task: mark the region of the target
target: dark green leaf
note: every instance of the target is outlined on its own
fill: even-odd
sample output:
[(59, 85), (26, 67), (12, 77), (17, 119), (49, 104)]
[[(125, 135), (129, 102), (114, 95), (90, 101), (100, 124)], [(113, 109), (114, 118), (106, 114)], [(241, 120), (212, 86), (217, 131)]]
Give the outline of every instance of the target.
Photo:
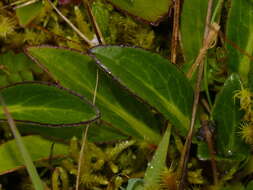
[[(17, 144), (15, 140), (11, 140), (7, 142), (0, 145), (0, 175), (14, 171), (24, 166), (23, 160), (19, 150), (18, 149)], [(33, 161), (37, 161), (42, 160), (49, 159), (51, 147), (53, 142), (49, 140), (44, 139), (38, 136), (25, 136), (27, 137), (22, 137), (22, 139)], [(64, 156), (68, 154), (68, 146), (63, 144), (57, 143), (55, 143), (53, 153), (53, 157), (55, 157)]]
[(236, 91), (240, 90), (242, 85), (238, 75), (234, 74), (229, 77), (225, 83), (223, 88), (217, 97), (214, 106), (212, 113), (213, 118), (216, 123), (217, 127), (217, 131), (216, 132), (217, 138), (216, 140), (217, 144), (216, 148), (219, 156), (241, 159), (245, 159), (249, 154), (249, 148), (243, 141), (239, 134), (240, 124), (243, 114), (238, 101), (234, 97)]
[(16, 9), (16, 13), (20, 24), (22, 26), (24, 26), (28, 24), (37, 16), (38, 16), (43, 7), (42, 1), (37, 1), (39, 2), (36, 2), (32, 4), (19, 8)]
[(187, 0), (183, 2), (181, 17), (181, 25), (182, 47), (184, 56), (187, 63), (192, 64), (195, 60), (198, 54), (200, 49), (202, 46), (205, 24), (206, 13), (207, 9), (208, 1), (198, 0)]
[(167, 60), (156, 54), (137, 48), (114, 46), (102, 46), (91, 49), (91, 51), (97, 59), (97, 62), (103, 70), (112, 75), (115, 80), (116, 80), (135, 95), (155, 108), (174, 124), (181, 133), (181, 134), (185, 135), (189, 126), (193, 97), (193, 91), (189, 82), (182, 72), (181, 72)]
[[(89, 123), (95, 120), (99, 117), (99, 112), (96, 107), (87, 102), (83, 97), (76, 95), (69, 91), (65, 89), (60, 88), (56, 86), (47, 84), (31, 82), (27, 82), (14, 85), (0, 89), (0, 91), (4, 99), (9, 111), (13, 117), (17, 121), (44, 125), (51, 126), (65, 126), (78, 125), (82, 124)], [(4, 120), (5, 118), (2, 106), (0, 106), (0, 119)]]
[[(160, 136), (158, 132), (158, 124), (151, 113), (138, 101), (118, 86), (115, 82), (111, 80), (103, 73), (99, 72), (98, 92), (96, 98), (96, 104), (101, 111), (103, 120), (112, 125), (127, 135), (139, 138), (141, 137), (148, 141), (158, 143), (160, 139)], [(49, 71), (51, 76), (61, 83), (60, 84), (73, 90), (87, 97), (92, 101), (94, 94), (94, 90), (96, 83), (96, 78), (97, 68), (93, 60), (88, 56), (79, 52), (63, 49), (44, 46), (45, 47), (31, 47), (27, 50), (30, 56), (37, 60), (45, 69)]]
[(226, 30), (226, 36), (229, 41), (227, 41), (228, 59), (228, 64), (231, 72), (238, 72), (242, 78), (242, 79), (247, 80), (249, 76), (251, 70), (251, 75), (253, 70), (252, 66), (253, 62), (252, 60), (253, 50), (253, 10), (252, 12), (253, 6), (253, 2), (249, 0), (231, 0), (231, 6), (228, 17)]
[(29, 81), (33, 80), (33, 75), (32, 71), (33, 69), (32, 67), (36, 66), (24, 53), (20, 53), (16, 54), (10, 51), (6, 53), (1, 55), (0, 56), (0, 66), (1, 64), (3, 68), (4, 69), (0, 70), (0, 79), (1, 77), (3, 81), (4, 79), (3, 84), (0, 80), (0, 87), (2, 87), (12, 83), (24, 81)]
[(252, 190), (253, 188), (253, 181), (250, 181), (247, 186), (246, 190)]
[(116, 6), (116, 7), (121, 9), (126, 12), (139, 18), (149, 22), (153, 24), (155, 24), (164, 16), (168, 13), (170, 5), (171, 5), (171, 0), (124, 0), (109, 0), (109, 2), (110, 2)]
[[(83, 131), (86, 126), (64, 127), (46, 127), (38, 125), (30, 125), (26, 124), (22, 125), (19, 124), (18, 127), (20, 131), (24, 134), (39, 134), (46, 137), (62, 140), (69, 140), (74, 136), (80, 139), (82, 138)], [(90, 126), (88, 132), (88, 140), (91, 142), (110, 142), (124, 139), (128, 138), (128, 137), (119, 131), (103, 123), (95, 123), (97, 122), (90, 124)]]

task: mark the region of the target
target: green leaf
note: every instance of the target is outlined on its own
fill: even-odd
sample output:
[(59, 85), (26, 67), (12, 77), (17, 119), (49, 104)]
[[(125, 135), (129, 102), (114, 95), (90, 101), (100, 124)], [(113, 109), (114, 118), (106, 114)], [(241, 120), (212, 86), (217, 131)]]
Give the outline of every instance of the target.
[[(46, 127), (38, 125), (31, 125), (26, 124), (22, 125), (18, 125), (18, 129), (23, 133), (21, 134), (39, 134), (46, 137), (62, 140), (69, 140), (74, 136), (80, 139), (82, 138), (83, 131), (86, 126), (64, 127)], [(128, 137), (119, 131), (107, 125), (102, 122), (100, 123), (94, 123), (90, 124), (90, 125), (87, 136), (89, 141), (92, 142), (110, 142), (125, 139), (129, 138)]]
[[(23, 167), (24, 167), (22, 157), (15, 141), (16, 140), (11, 140), (7, 142), (0, 145), (0, 175), (1, 175), (14, 171)], [(33, 161), (37, 161), (42, 160), (49, 159), (51, 147), (53, 142), (49, 140), (41, 138), (40, 136), (24, 136), (26, 137), (22, 137), (22, 139)], [(68, 146), (63, 144), (57, 143), (55, 143), (53, 153), (53, 158), (60, 157), (62, 157), (68, 154)]]
[(216, 134), (217, 138), (216, 140), (217, 144), (216, 148), (219, 155), (224, 157), (241, 159), (245, 159), (249, 154), (249, 148), (243, 141), (239, 134), (240, 126), (240, 122), (242, 118), (243, 114), (242, 110), (240, 110), (240, 105), (238, 101), (234, 97), (236, 91), (241, 90), (241, 82), (238, 75), (232, 74), (227, 80), (224, 85), (223, 89), (218, 93), (212, 112), (212, 116), (217, 126), (217, 130)]
[(16, 54), (11, 51), (7, 52), (7, 53), (0, 55), (0, 65), (4, 66), (3, 67), (3, 70), (0, 70), (0, 78), (2, 78), (7, 81), (3, 81), (3, 83), (2, 84), (0, 80), (0, 87), (2, 87), (12, 83), (24, 81), (29, 81), (33, 80), (33, 76), (32, 67), (36, 66), (24, 53), (20, 53)]
[(193, 97), (193, 91), (189, 82), (181, 71), (180, 71), (166, 59), (163, 58), (157, 54), (153, 53), (137, 48), (114, 46), (102, 46), (91, 49), (91, 51), (95, 56), (100, 67), (112, 76), (117, 81), (135, 95), (156, 109), (160, 112), (175, 125), (176, 129), (180, 131), (182, 135), (185, 135), (189, 126)]
[(220, 188), (220, 190), (245, 190), (245, 189), (241, 183), (237, 182), (238, 183), (233, 183), (229, 185), (228, 185), (225, 187)]
[(166, 167), (166, 163), (168, 148), (170, 140), (171, 132), (171, 126), (169, 126), (166, 131), (155, 153), (153, 157), (151, 162), (149, 164), (147, 169), (145, 173), (144, 182), (144, 187), (152, 187), (156, 189), (158, 189), (160, 182), (159, 180), (162, 173)]
[(124, 190), (143, 190), (143, 179), (139, 178), (131, 178), (133, 179), (129, 179), (128, 182), (127, 188)]
[(250, 181), (247, 186), (246, 190), (252, 190), (253, 188), (253, 181)]
[(39, 2), (36, 2), (32, 4), (19, 8), (16, 9), (16, 13), (19, 21), (19, 23), (21, 26), (25, 26), (31, 22), (36, 16), (38, 16), (43, 7), (42, 1), (37, 1)]
[(138, 18), (146, 21), (151, 23), (152, 24), (156, 25), (160, 21), (162, 17), (168, 14), (170, 5), (172, 4), (171, 0), (155, 0), (157, 1), (151, 0), (109, 0), (109, 2), (110, 2), (118, 8)]
[(231, 7), (229, 11), (226, 29), (226, 36), (229, 41), (227, 41), (228, 59), (228, 63), (230, 71), (239, 73), (243, 80), (247, 81), (251, 70), (252, 75), (253, 67), (252, 65), (253, 63), (252, 59), (253, 51), (253, 2), (249, 0), (232, 0), (231, 3)]
[[(10, 86), (0, 89), (9, 111), (14, 119), (14, 120), (19, 121), (25, 123), (30, 123), (43, 125), (48, 126), (66, 126), (79, 125), (89, 123), (95, 120), (99, 117), (99, 112), (96, 107), (87, 102), (84, 98), (75, 94), (66, 89), (61, 88), (54, 85), (46, 84), (44, 83), (28, 82), (26, 83), (22, 83)], [(0, 120), (5, 120), (4, 112), (3, 111), (2, 106), (0, 106)]]
[[(118, 86), (118, 84), (111, 80), (104, 73), (100, 72), (99, 73), (98, 91), (96, 97), (96, 104), (101, 111), (103, 120), (110, 125), (119, 130), (124, 134), (138, 138), (143, 138), (154, 143), (158, 143), (160, 140), (160, 136), (158, 130), (159, 123), (143, 104), (138, 101), (130, 95), (123, 89)], [(27, 49), (28, 54), (40, 64), (45, 70), (49, 71), (50, 75), (57, 81), (59, 81), (62, 86), (70, 88), (75, 91), (91, 100), (93, 99), (96, 80), (97, 67), (91, 57), (76, 51), (71, 51), (67, 49), (55, 48), (53, 47), (43, 46), (41, 47), (31, 47)]]
[(202, 46), (205, 24), (206, 13), (208, 4), (208, 1), (198, 0), (185, 0), (182, 6), (181, 21), (181, 27), (180, 25), (181, 30), (182, 44), (183, 54), (187, 63), (192, 64), (195, 60), (198, 55), (199, 51)]

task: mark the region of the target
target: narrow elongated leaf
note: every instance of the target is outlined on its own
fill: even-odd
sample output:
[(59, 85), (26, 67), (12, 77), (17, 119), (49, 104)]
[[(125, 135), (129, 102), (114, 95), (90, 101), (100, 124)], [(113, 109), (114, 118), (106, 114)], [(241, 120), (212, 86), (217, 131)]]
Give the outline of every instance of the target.
[[(12, 116), (13, 116), (14, 120), (22, 122), (52, 126), (64, 126), (79, 125), (91, 122), (99, 118), (99, 112), (96, 107), (87, 102), (83, 97), (75, 95), (71, 92), (53, 85), (31, 82), (27, 83), (22, 83), (10, 86), (0, 89), (0, 91)], [(0, 120), (5, 120), (4, 112), (3, 111), (2, 106), (0, 106)]]
[(251, 72), (252, 75), (253, 67), (253, 61), (252, 57), (253, 53), (253, 2), (249, 0), (232, 0), (231, 3), (231, 9), (230, 7), (227, 23), (227, 29), (226, 33), (227, 39), (235, 45), (233, 45), (227, 41), (228, 58), (228, 62), (229, 68), (231, 72), (238, 72), (243, 79), (247, 80)]
[(193, 99), (193, 91), (189, 82), (184, 75), (173, 65), (168, 61), (157, 54), (153, 53), (137, 48), (114, 46), (102, 46), (91, 49), (91, 51), (95, 56), (100, 67), (112, 76), (116, 80), (135, 95), (152, 106), (160, 112), (175, 125), (178, 130), (184, 135), (186, 134), (189, 124)]
[(243, 114), (238, 101), (234, 97), (236, 91), (241, 89), (241, 83), (238, 75), (234, 74), (229, 77), (225, 83), (223, 88), (216, 99), (212, 113), (213, 118), (217, 125), (217, 138), (216, 140), (217, 144), (216, 148), (219, 155), (225, 157), (232, 157), (240, 159), (244, 159), (248, 156), (249, 152), (249, 148), (243, 141), (239, 134), (240, 122), (242, 118)]
[(28, 24), (37, 16), (38, 16), (43, 7), (42, 1), (37, 1), (39, 2), (36, 2), (32, 4), (16, 9), (16, 13), (20, 24), (22, 26), (24, 26)]
[(145, 174), (144, 181), (145, 187), (158, 187), (160, 182), (159, 180), (162, 173), (166, 167), (166, 161), (168, 149), (171, 133), (171, 126), (169, 126), (166, 131), (161, 142), (160, 143), (153, 157), (151, 162), (149, 164)]
[(158, 21), (164, 16), (168, 13), (170, 5), (172, 4), (171, 0), (155, 0), (157, 1), (151, 0), (109, 0), (109, 2), (110, 2), (116, 6), (118, 8), (136, 17), (149, 22), (153, 24), (157, 24)]
[[(125, 91), (118, 86), (115, 82), (111, 80), (103, 73), (99, 71), (98, 91), (96, 97), (96, 104), (102, 112), (102, 119), (124, 133), (124, 134), (138, 138), (143, 138), (148, 141), (158, 143), (160, 139), (160, 136), (158, 132), (158, 124), (151, 113), (145, 108), (145, 106), (135, 99)], [(29, 55), (33, 57), (45, 70), (49, 71), (50, 74), (55, 80), (60, 81), (60, 84), (88, 97), (88, 99), (92, 100), (94, 95), (94, 90), (96, 83), (96, 78), (97, 68), (93, 60), (88, 56), (79, 52), (45, 46), (43, 47), (31, 47), (27, 50)]]
[(183, 52), (186, 62), (190, 64), (193, 63), (197, 56), (202, 45), (203, 38), (205, 25), (205, 20), (208, 3), (208, 1), (204, 0), (185, 0), (183, 3), (181, 17), (181, 24), (180, 29), (181, 27), (182, 46)]
[[(15, 140), (12, 140), (0, 145), (0, 175), (14, 171), (20, 168), (24, 167), (24, 164)], [(51, 147), (53, 142), (49, 140), (41, 138), (40, 136), (24, 136), (26, 137), (22, 137), (22, 139), (24, 143), (28, 150), (32, 160), (35, 161), (49, 159)], [(53, 158), (56, 157), (62, 157), (68, 154), (68, 146), (63, 144), (57, 143), (55, 143), (53, 153)]]

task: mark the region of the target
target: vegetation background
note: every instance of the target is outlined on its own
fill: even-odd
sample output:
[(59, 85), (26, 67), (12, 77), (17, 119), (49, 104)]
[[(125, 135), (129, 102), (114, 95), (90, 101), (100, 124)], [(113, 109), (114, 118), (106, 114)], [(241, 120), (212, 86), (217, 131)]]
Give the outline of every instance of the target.
[(253, 86), (252, 80), (253, 26), (253, 0), (247, 0), (107, 0), (1, 0), (0, 5), (0, 167), (0, 190), (25, 189), (40, 190), (44, 189), (61, 190), (79, 189), (104, 190), (175, 189), (214, 190), (253, 190), (252, 174), (253, 114), (252, 110)]

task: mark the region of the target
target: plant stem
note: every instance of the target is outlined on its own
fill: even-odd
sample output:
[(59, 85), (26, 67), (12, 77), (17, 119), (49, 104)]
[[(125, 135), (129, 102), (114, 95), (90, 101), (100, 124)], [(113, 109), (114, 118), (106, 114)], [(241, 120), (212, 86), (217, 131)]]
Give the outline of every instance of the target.
[(17, 143), (17, 145), (20, 151), (24, 161), (24, 163), (28, 172), (35, 189), (36, 190), (44, 190), (44, 187), (42, 182), (38, 174), (30, 156), (22, 140), (22, 138), (19, 132), (11, 115), (9, 112), (7, 107), (1, 94), (0, 95), (0, 103), (1, 103), (3, 107), (3, 111), (6, 117), (11, 130), (15, 139)]
[(212, 26), (212, 30), (210, 30), (210, 21), (211, 17), (213, 0), (209, 0), (208, 2), (208, 6), (206, 18), (205, 28), (203, 42), (203, 46), (200, 51), (198, 56), (194, 64), (196, 69), (199, 66), (196, 84), (194, 94), (194, 101), (192, 111), (192, 115), (191, 119), (190, 126), (184, 147), (181, 157), (179, 168), (179, 176), (178, 174), (179, 180), (179, 190), (184, 190), (184, 182), (186, 177), (187, 171), (187, 165), (189, 158), (190, 151), (193, 134), (194, 127), (196, 118), (197, 109), (199, 101), (200, 93), (200, 88), (204, 67), (204, 61), (207, 50), (209, 49), (212, 43), (216, 38), (217, 36), (217, 32), (219, 29), (219, 25), (215, 23)]
[(171, 48), (171, 62), (174, 64), (176, 64), (177, 53), (177, 49), (179, 38), (179, 31), (180, 9), (180, 0), (175, 0), (174, 8), (173, 25), (172, 41)]
[(215, 20), (222, 7), (222, 5), (224, 1), (225, 0), (218, 0), (218, 2), (215, 8), (212, 16), (211, 23), (216, 22), (218, 21), (216, 20)]
[(204, 121), (203, 126), (205, 133), (205, 138), (208, 145), (209, 155), (210, 153), (211, 159), (212, 171), (213, 175), (213, 179), (214, 185), (217, 185), (218, 183), (218, 176), (216, 163), (215, 158), (215, 153), (213, 144), (212, 135), (212, 134), (209, 128), (208, 127), (208, 122), (205, 122)]
[(83, 0), (83, 3), (86, 8), (92, 24), (94, 30), (97, 38), (100, 45), (104, 45), (105, 43), (102, 33), (96, 21), (96, 20), (95, 16), (94, 16), (89, 3), (88, 0)]

